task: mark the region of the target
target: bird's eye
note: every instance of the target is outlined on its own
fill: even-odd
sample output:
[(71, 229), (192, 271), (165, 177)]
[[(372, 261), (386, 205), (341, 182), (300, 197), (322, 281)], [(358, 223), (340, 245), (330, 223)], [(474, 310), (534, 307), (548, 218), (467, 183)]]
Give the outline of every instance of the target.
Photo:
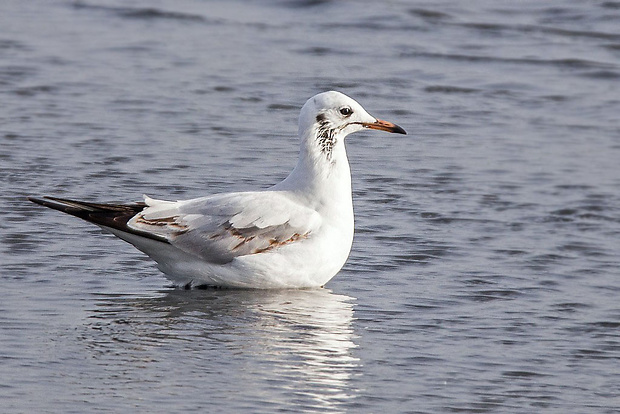
[(351, 115), (353, 111), (352, 110), (350, 107), (345, 106), (340, 109), (340, 113), (345, 116), (347, 116)]

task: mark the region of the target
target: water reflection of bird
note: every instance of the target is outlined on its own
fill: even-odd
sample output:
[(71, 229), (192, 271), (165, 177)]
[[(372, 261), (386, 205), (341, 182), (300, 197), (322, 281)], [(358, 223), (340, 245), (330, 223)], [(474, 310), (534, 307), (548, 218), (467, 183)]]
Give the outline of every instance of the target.
[[(177, 370), (179, 363), (191, 368), (184, 376), (184, 392), (214, 394), (238, 388), (238, 382), (247, 376), (260, 379), (260, 383), (240, 394), (236, 399), (249, 401), (269, 395), (289, 402), (302, 393), (306, 404), (320, 410), (326, 410), (350, 403), (357, 395), (351, 381), (362, 372), (360, 362), (353, 353), (356, 346), (352, 323), (354, 299), (325, 289), (315, 290), (272, 291), (228, 290), (170, 290), (160, 297), (139, 298), (118, 296), (100, 298), (92, 313), (90, 328), (83, 334), (96, 361), (115, 373), (117, 364), (128, 382), (156, 372), (160, 376), (168, 370)], [(219, 370), (226, 373), (215, 384), (205, 384), (198, 380), (201, 371), (213, 373)]]

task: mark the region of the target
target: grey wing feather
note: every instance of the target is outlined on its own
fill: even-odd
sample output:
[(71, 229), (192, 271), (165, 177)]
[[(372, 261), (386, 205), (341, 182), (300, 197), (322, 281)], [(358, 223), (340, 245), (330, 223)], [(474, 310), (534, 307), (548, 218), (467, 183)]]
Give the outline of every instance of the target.
[(285, 193), (274, 191), (264, 192), (234, 193), (218, 195), (185, 201), (174, 202), (146, 199), (147, 208), (128, 223), (132, 228), (162, 237), (178, 248), (213, 263), (224, 263), (232, 261), (235, 257), (266, 252), (311, 236), (321, 223), (320, 215), (314, 210), (300, 204)]

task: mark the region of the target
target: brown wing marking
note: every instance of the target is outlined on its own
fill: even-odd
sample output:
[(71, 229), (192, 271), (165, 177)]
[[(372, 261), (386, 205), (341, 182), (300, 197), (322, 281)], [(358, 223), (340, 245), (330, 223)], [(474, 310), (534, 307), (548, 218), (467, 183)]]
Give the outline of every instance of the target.
[(271, 238), (269, 241), (269, 246), (264, 248), (254, 250), (253, 253), (261, 253), (283, 246), (308, 237), (309, 232), (303, 234), (295, 233), (289, 238), (281, 241), (275, 238)]
[[(272, 235), (273, 230), (268, 227), (264, 229), (260, 229), (256, 227), (252, 227), (245, 229), (239, 229), (234, 227), (230, 222), (226, 222), (217, 233), (210, 236), (209, 239), (214, 240), (223, 239), (231, 236), (237, 239), (238, 243), (231, 248), (231, 251), (237, 253), (245, 247), (247, 252), (241, 254), (254, 254), (266, 252), (308, 237), (310, 233), (309, 231), (303, 234), (296, 232), (289, 237), (285, 239)], [(252, 242), (258, 243), (261, 247), (246, 246)]]
[(182, 224), (178, 222), (178, 218), (177, 216), (161, 218), (151, 220), (146, 218), (141, 214), (135, 218), (135, 222), (141, 224), (149, 226), (164, 227), (168, 228), (174, 231), (174, 234), (177, 235), (183, 234), (189, 230), (188, 226)]

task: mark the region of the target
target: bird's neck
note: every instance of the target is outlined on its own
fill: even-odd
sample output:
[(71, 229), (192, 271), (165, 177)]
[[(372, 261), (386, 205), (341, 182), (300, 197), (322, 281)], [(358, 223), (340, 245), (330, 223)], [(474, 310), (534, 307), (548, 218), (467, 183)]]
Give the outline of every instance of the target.
[(302, 197), (307, 197), (318, 205), (314, 207), (318, 209), (325, 207), (329, 208), (334, 205), (345, 206), (352, 209), (350, 168), (343, 139), (336, 141), (328, 154), (312, 141), (305, 141), (301, 144), (300, 155), (297, 165), (285, 180), (273, 188), (276, 189), (297, 192)]

